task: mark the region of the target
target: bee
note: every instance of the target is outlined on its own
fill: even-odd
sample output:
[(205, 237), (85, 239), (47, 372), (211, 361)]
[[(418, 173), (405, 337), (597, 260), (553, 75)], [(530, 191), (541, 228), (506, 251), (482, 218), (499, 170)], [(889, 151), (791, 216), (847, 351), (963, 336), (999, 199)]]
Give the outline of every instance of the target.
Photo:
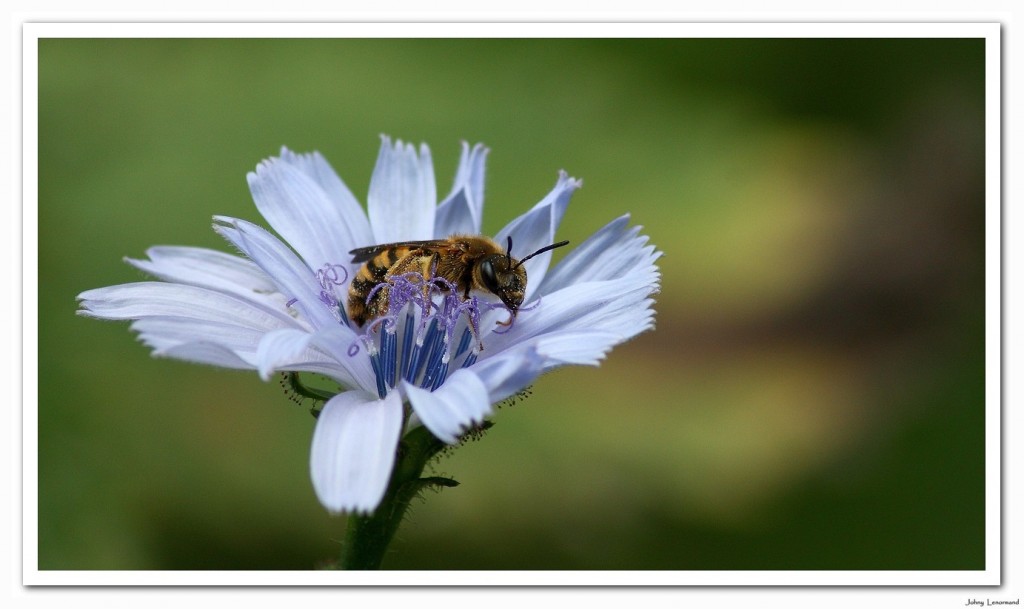
[[(472, 289), (494, 294), (509, 310), (512, 317), (501, 325), (508, 325), (513, 321), (524, 299), (527, 277), (523, 263), (539, 254), (569, 244), (565, 241), (543, 247), (519, 260), (511, 256), (512, 240), (510, 236), (504, 251), (493, 239), (480, 235), (453, 235), (445, 239), (401, 242), (351, 249), (353, 263), (363, 263), (350, 283), (347, 307), (350, 319), (360, 326), (370, 320), (386, 314), (388, 309), (388, 285), (390, 278), (411, 273), (424, 277), (424, 295), (430, 293), (426, 282), (436, 278), (445, 279), (457, 288), (464, 300), (468, 300)], [(449, 289), (442, 283), (433, 284), (443, 290)], [(375, 292), (374, 288), (381, 284), (386, 284)]]

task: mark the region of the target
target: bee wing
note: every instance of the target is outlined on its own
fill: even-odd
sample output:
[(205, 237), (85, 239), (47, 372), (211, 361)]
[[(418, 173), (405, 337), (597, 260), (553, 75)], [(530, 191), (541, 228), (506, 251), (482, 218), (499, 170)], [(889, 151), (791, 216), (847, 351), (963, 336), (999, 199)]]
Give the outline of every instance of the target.
[(425, 240), (423, 241), (410, 241), (391, 243), (371, 246), (353, 249), (349, 252), (353, 257), (351, 262), (356, 263), (365, 262), (371, 259), (378, 254), (385, 251), (398, 248), (411, 248), (434, 249), (447, 246), (448, 240)]

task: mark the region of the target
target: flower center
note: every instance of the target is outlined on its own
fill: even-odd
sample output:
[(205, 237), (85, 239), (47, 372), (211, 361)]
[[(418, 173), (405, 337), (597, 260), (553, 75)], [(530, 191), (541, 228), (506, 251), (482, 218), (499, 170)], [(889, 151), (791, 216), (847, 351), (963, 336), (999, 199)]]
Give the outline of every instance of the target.
[[(388, 281), (375, 286), (367, 296), (368, 303), (382, 290), (387, 289), (388, 312), (367, 324), (365, 331), (359, 338), (367, 350), (376, 378), (377, 391), (381, 398), (402, 380), (432, 391), (441, 386), (450, 370), (474, 365), (483, 346), (479, 337), (480, 320), (482, 313), (498, 308), (508, 309), (504, 304), (484, 302), (475, 296), (463, 300), (455, 283), (439, 277), (426, 279), (418, 272), (389, 277)], [(358, 342), (349, 347), (349, 355), (354, 356), (359, 350)], [(476, 336), (476, 344), (470, 347)], [(454, 339), (459, 336), (457, 346)]]

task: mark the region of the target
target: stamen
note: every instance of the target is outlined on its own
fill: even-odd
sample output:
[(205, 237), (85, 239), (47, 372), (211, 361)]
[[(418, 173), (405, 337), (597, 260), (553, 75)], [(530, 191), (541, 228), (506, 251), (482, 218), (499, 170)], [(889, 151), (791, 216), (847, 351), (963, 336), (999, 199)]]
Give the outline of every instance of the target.
[(384, 383), (381, 367), (380, 355), (377, 353), (371, 354), (371, 363), (375, 376), (378, 394), (381, 399), (384, 399), (387, 393)]
[(458, 348), (456, 349), (455, 358), (459, 357), (463, 353), (464, 353), (469, 346), (470, 341), (472, 336), (469, 328), (468, 327), (464, 329)]
[(432, 352), (434, 343), (439, 333), (437, 319), (431, 320), (425, 337), (422, 344), (417, 346), (414, 350), (414, 361), (411, 365), (410, 370), (410, 374), (406, 378), (407, 382), (414, 383), (419, 378), (426, 367), (429, 356)]
[(431, 387), (439, 372), (443, 357), (448, 348), (447, 341), (444, 340), (445, 334), (439, 331), (430, 349), (430, 353), (425, 370), (421, 387), (426, 388)]
[(402, 344), (401, 362), (400, 371), (401, 378), (406, 379), (408, 376), (413, 350), (412, 342), (414, 333), (413, 328), (415, 320), (411, 310), (407, 312)]
[(394, 387), (396, 382), (395, 377), (397, 353), (397, 337), (393, 323), (388, 323), (381, 335), (381, 348), (380, 355), (382, 363), (382, 371), (385, 383), (390, 387)]
[(447, 376), (449, 365), (447, 361), (443, 362), (437, 375), (430, 387), (430, 390), (433, 391), (437, 389), (443, 383)]

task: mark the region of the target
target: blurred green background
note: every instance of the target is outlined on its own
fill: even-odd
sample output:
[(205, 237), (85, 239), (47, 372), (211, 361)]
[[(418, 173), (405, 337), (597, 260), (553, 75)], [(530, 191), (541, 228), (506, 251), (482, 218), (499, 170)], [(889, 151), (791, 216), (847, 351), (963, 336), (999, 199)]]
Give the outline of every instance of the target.
[(317, 504), (307, 472), (313, 417), (256, 375), (151, 358), (122, 324), (76, 317), (76, 293), (141, 278), (120, 260), (160, 243), (229, 249), (210, 229), (211, 215), (224, 214), (262, 222), (248, 193), (244, 174), (284, 145), (298, 151), (320, 150), (364, 202), (382, 133), (432, 146), (441, 197), (450, 189), (461, 139), (489, 145), (485, 230), (492, 234), (547, 193), (561, 168), (583, 179), (558, 236), (577, 242), (626, 211), (664, 253), (656, 330), (614, 350), (600, 368), (562, 369), (540, 379), (528, 400), (499, 410), (493, 430), (436, 464), (433, 470), (463, 483), (415, 505), (384, 566), (399, 569), (984, 569), (984, 54), (982, 39), (581, 40), (332, 40), (46, 39), (39, 43), (39, 569), (310, 569), (336, 556), (346, 523)]

